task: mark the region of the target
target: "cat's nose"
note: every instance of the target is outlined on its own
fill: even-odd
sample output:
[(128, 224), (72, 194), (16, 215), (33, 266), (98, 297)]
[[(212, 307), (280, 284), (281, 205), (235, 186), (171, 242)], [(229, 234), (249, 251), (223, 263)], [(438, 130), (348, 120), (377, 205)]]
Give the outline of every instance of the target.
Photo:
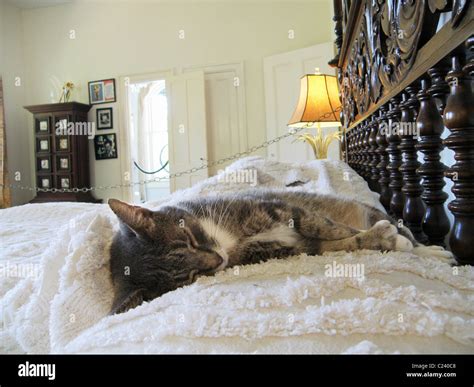
[(216, 258), (217, 263), (216, 261), (217, 266), (218, 265), (221, 265), (224, 261), (224, 260), (221, 255), (218, 255)]

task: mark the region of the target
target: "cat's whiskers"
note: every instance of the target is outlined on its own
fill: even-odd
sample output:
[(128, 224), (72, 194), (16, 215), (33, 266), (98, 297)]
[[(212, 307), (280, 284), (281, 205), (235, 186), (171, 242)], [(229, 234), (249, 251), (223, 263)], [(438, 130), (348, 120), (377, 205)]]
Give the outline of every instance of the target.
[(216, 226), (216, 229), (220, 228), (226, 231), (227, 231), (227, 221), (231, 213), (232, 212), (229, 212), (231, 204), (235, 203), (236, 197), (237, 196), (235, 196), (231, 198), (231, 199), (224, 210), (225, 211), (221, 211), (220, 216), (218, 222)]

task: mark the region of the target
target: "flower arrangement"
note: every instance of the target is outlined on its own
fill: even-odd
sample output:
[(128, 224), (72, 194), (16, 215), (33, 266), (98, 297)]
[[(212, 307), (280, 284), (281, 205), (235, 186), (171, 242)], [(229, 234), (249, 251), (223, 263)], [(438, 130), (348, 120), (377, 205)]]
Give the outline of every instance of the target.
[(70, 82), (66, 82), (62, 88), (62, 93), (60, 98), (59, 103), (64, 102), (64, 103), (69, 102), (72, 92), (75, 86), (74, 83), (69, 81)]
[(316, 129), (317, 131), (315, 135), (308, 133), (304, 133), (297, 136), (296, 140), (304, 141), (308, 143), (312, 148), (316, 159), (326, 159), (328, 151), (329, 146), (333, 140), (341, 140), (343, 134), (338, 130), (325, 135), (323, 135), (323, 129), (318, 125)]

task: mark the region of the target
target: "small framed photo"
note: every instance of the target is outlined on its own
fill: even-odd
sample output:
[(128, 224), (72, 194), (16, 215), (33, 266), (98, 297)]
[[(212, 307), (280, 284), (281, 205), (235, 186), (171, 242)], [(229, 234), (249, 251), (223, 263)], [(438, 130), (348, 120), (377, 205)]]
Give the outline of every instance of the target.
[(107, 103), (116, 102), (115, 79), (108, 79), (104, 80), (94, 81), (88, 83), (89, 95), (89, 100), (90, 104), (100, 104)]
[(49, 152), (50, 148), (49, 138), (42, 139), (40, 138), (38, 139), (37, 140), (37, 152)]
[(95, 150), (95, 154), (96, 160), (113, 159), (118, 157), (117, 152), (116, 134), (106, 134), (104, 135), (99, 135), (95, 136), (94, 140)]
[(110, 108), (98, 108), (96, 111), (96, 115), (97, 129), (99, 130), (112, 129), (113, 127), (113, 110), (110, 106)]
[(37, 132), (44, 134), (45, 134), (49, 133), (50, 129), (50, 122), (49, 117), (44, 117), (46, 118), (39, 118), (36, 120), (36, 124)]
[(57, 140), (56, 146), (56, 150), (59, 151), (68, 151), (69, 149), (69, 141), (68, 137), (56, 137), (56, 142)]
[(69, 177), (61, 177), (60, 180), (60, 187), (63, 188), (70, 188), (70, 181)]
[(40, 173), (41, 172), (51, 171), (51, 166), (50, 159), (48, 158), (38, 158), (37, 161), (37, 169)]
[(40, 182), (41, 186), (41, 188), (50, 188), (51, 186), (51, 181), (49, 177), (42, 177)]
[(63, 170), (69, 170), (70, 163), (69, 162), (69, 157), (65, 156), (67, 157), (60, 156), (58, 162), (58, 169)]

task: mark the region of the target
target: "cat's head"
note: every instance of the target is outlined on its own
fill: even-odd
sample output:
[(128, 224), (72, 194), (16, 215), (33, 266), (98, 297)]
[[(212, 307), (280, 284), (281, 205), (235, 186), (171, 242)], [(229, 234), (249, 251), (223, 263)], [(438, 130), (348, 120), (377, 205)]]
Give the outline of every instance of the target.
[(120, 231), (115, 235), (111, 247), (110, 265), (115, 295), (111, 313), (121, 313), (137, 306), (144, 301), (151, 300), (177, 288), (191, 283), (198, 275), (208, 275), (214, 273), (222, 264), (223, 258), (216, 252), (217, 248), (215, 240), (207, 235), (196, 218), (186, 211), (175, 207), (168, 207), (155, 211), (128, 204), (115, 199), (111, 199), (107, 202), (120, 221)]

